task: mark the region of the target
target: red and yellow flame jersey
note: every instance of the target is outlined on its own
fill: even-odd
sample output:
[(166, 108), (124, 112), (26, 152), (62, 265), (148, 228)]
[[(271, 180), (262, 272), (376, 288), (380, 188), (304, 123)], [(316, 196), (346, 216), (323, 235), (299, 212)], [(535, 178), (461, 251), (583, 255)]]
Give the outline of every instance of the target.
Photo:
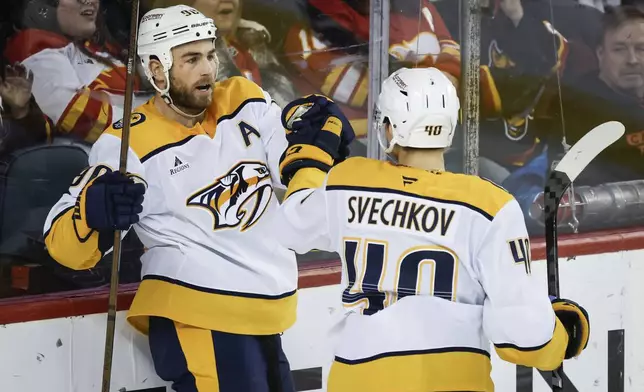
[[(308, 0), (307, 7), (320, 15), (311, 19), (311, 26), (295, 25), (291, 28), (285, 40), (283, 51), (296, 75), (293, 81), (301, 94), (321, 93), (330, 97), (339, 103), (359, 136), (365, 136), (367, 128), (367, 101), (370, 76), (368, 66), (369, 36), (369, 16), (358, 12), (343, 0)], [(410, 15), (392, 10), (390, 17), (389, 42), (390, 66), (397, 62), (406, 66), (435, 67), (460, 79), (460, 47), (452, 38), (435, 6), (427, 0), (423, 0), (419, 15)], [(482, 101), (486, 110), (499, 110), (500, 104), (488, 71), (481, 68)]]
[[(368, 57), (369, 29), (369, 16), (360, 14), (343, 0), (308, 0), (308, 6), (315, 8), (326, 21), (310, 27), (299, 25), (292, 26), (286, 38), (283, 50), (293, 69), (300, 72), (293, 80), (300, 94), (321, 93), (330, 97), (339, 103), (359, 136), (366, 134), (367, 101), (369, 82)], [(450, 68), (459, 68), (459, 47), (452, 39), (432, 4), (425, 0), (421, 17), (415, 19), (402, 14), (392, 12), (390, 22), (390, 42), (389, 53), (395, 60), (417, 63), (421, 66), (436, 66)]]
[[(126, 71), (125, 66), (108, 53), (102, 52), (88, 43), (84, 48), (97, 57), (101, 57), (115, 66), (110, 67), (81, 51), (77, 45), (65, 37), (48, 31), (33, 29), (27, 29), (17, 33), (7, 43), (4, 55), (11, 62), (20, 62), (33, 72), (34, 78), (32, 92), (37, 104), (45, 115), (51, 119), (59, 131), (79, 137), (89, 142), (94, 142), (109, 125), (122, 117), (123, 111)], [(139, 96), (135, 95), (134, 105), (139, 106), (152, 96)]]
[(228, 49), (233, 60), (236, 66), (244, 77), (254, 82), (260, 86), (262, 85), (262, 81), (259, 66), (248, 49), (243, 45), (231, 38), (226, 38), (226, 42), (228, 45)]
[[(207, 111), (206, 118), (191, 129), (165, 118), (157, 111), (153, 100), (135, 109), (133, 113), (127, 169), (133, 178), (147, 185), (142, 214), (134, 229), (147, 250), (142, 257), (142, 281), (128, 315), (129, 322), (140, 331), (146, 332), (148, 316), (159, 316), (201, 328), (239, 334), (262, 335), (282, 332), (294, 323), (296, 315), (297, 264), (294, 253), (278, 245), (268, 222), (279, 206), (273, 191), (275, 185), (280, 187), (278, 165), (279, 159), (287, 144), (280, 118), (281, 111), (266, 92), (251, 81), (241, 77), (233, 77), (216, 84), (212, 105)], [(95, 178), (107, 171), (118, 169), (122, 122), (117, 122), (105, 131), (92, 147), (89, 159), (91, 166), (77, 177), (68, 191), (50, 211), (44, 227), (46, 245), (51, 256), (61, 264), (74, 269), (85, 269), (94, 266), (112, 246), (112, 240), (87, 227), (85, 216), (85, 191)]]

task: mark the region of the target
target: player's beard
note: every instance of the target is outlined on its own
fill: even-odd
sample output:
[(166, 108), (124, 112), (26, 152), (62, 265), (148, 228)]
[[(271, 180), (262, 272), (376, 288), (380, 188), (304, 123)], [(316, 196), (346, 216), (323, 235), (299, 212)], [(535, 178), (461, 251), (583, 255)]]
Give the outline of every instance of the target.
[(191, 86), (187, 86), (171, 76), (171, 80), (169, 93), (174, 105), (187, 114), (199, 114), (209, 106), (212, 102), (212, 94), (197, 94), (196, 86), (206, 84), (211, 84), (211, 93), (215, 83), (211, 80), (201, 80), (193, 85)]

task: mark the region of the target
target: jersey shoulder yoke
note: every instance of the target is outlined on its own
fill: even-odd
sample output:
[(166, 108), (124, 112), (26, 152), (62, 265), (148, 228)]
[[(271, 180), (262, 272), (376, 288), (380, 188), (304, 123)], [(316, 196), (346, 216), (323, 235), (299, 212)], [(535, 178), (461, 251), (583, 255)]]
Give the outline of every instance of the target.
[(213, 94), (213, 104), (209, 110), (210, 110), (216, 119), (217, 124), (224, 120), (234, 118), (245, 105), (255, 102), (270, 104), (272, 102), (267, 102), (262, 88), (252, 81), (240, 76), (236, 76), (217, 83), (216, 83)]
[(512, 195), (500, 187), (486, 180), (476, 176), (447, 172), (436, 172), (360, 157), (355, 157), (346, 160), (331, 170), (327, 182), (327, 191), (339, 190), (375, 192), (396, 194), (450, 204), (462, 205), (484, 216), (489, 220), (493, 219), (500, 209), (513, 199)]

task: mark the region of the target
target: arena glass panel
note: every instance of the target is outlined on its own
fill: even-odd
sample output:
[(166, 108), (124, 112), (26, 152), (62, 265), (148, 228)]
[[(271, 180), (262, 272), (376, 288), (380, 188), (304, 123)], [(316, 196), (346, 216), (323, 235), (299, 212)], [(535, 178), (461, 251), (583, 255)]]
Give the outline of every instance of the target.
[[(579, 234), (624, 228), (635, 230), (643, 223), (641, 164), (642, 138), (638, 127), (636, 107), (622, 104), (624, 94), (637, 88), (639, 78), (632, 70), (640, 52), (636, 44), (627, 44), (632, 57), (625, 60), (616, 31), (634, 21), (636, 10), (599, 9), (586, 5), (570, 7), (546, 2), (507, 2), (503, 4), (521, 4), (521, 9), (491, 4), (484, 8), (481, 21), (480, 53), (479, 174), (508, 189), (521, 203), (531, 235), (536, 240), (543, 236), (541, 191), (546, 173), (570, 144), (599, 122), (615, 119), (624, 122), (628, 130), (624, 141), (585, 172), (571, 191), (573, 204), (564, 201), (560, 222), (561, 231)], [(97, 19), (91, 23), (79, 23), (74, 14), (75, 1), (64, 0), (55, 7), (45, 0), (11, 4), (3, 15), (3, 80), (15, 88), (3, 90), (2, 155), (2, 226), (0, 230), (1, 279), (0, 298), (26, 296), (107, 286), (112, 255), (107, 255), (96, 267), (85, 271), (71, 271), (52, 260), (45, 250), (41, 227), (49, 210), (83, 166), (92, 142), (122, 113), (126, 55), (129, 36), (129, 1), (97, 2)], [(262, 85), (281, 106), (298, 96), (314, 93), (324, 93), (340, 103), (359, 137), (352, 146), (352, 155), (367, 155), (369, 79), (375, 77), (369, 68), (369, 1), (318, 1), (282, 0), (270, 2), (241, 0), (231, 10), (221, 10), (205, 0), (192, 3), (219, 25), (218, 54), (220, 61), (219, 79), (242, 75)], [(404, 67), (436, 66), (461, 86), (461, 22), (459, 1), (413, 1), (390, 1), (389, 71)], [(80, 75), (74, 78), (74, 61), (67, 59), (71, 68), (50, 66), (28, 70), (41, 75), (31, 83), (26, 68), (4, 69), (4, 65), (27, 64), (47, 49), (58, 49), (71, 45), (89, 66), (99, 67), (96, 78), (84, 83)], [(140, 255), (145, 251), (132, 231), (123, 241), (120, 284), (134, 284), (140, 280)], [(462, 172), (464, 131), (459, 124), (452, 147), (446, 154), (447, 170)], [(337, 261), (337, 254), (315, 251), (297, 257), (305, 272), (317, 265), (331, 265)], [(143, 77), (137, 85), (135, 104), (142, 103), (153, 94)], [(141, 16), (147, 9), (181, 3), (173, 0), (142, 1)], [(579, 18), (586, 20), (583, 24), (571, 23)]]

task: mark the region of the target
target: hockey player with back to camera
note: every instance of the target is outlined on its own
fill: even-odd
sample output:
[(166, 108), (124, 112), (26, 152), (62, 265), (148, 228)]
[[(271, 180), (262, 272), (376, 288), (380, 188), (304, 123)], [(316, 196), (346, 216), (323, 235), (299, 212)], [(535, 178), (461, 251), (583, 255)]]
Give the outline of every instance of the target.
[(371, 392), (494, 391), (488, 340), (492, 341), (499, 356), (508, 362), (553, 371), (566, 359), (578, 356), (589, 342), (589, 319), (585, 310), (571, 300), (549, 300), (545, 282), (531, 274), (529, 239), (519, 205), (507, 191), (479, 177), (444, 171), (443, 152), (451, 144), (458, 117), (460, 104), (453, 84), (437, 68), (396, 70), (384, 83), (377, 104), (377, 128), (383, 148), (398, 164), (359, 157), (346, 159), (346, 146), (354, 134), (348, 122), (334, 104), (320, 97), (285, 107), (282, 120), (287, 127), (289, 147), (280, 164), (282, 181), (288, 185), (287, 197), (275, 218), (275, 228), (283, 245), (303, 254), (313, 248), (342, 254), (342, 302), (347, 313), (338, 327), (339, 334), (328, 382), (329, 392), (366, 390)]
[(146, 75), (157, 92), (155, 97), (133, 111), (126, 176), (118, 172), (122, 122), (117, 122), (107, 129), (92, 146), (88, 168), (75, 179), (69, 190), (51, 210), (44, 228), (48, 251), (59, 263), (74, 269), (92, 268), (112, 246), (113, 230), (128, 230), (132, 225), (147, 250), (142, 257), (142, 280), (126, 319), (131, 325), (148, 336), (156, 373), (180, 392), (285, 392), (294, 391), (288, 362), (281, 347), (280, 334), (294, 323), (296, 315), (297, 266), (294, 253), (275, 244), (269, 225), (278, 207), (272, 186), (281, 186), (277, 175), (280, 157), (287, 145), (278, 107), (267, 93), (250, 80), (238, 76), (216, 84), (218, 62), (214, 48), (216, 28), (212, 20), (191, 7), (182, 5), (149, 11), (142, 17), (137, 50)]

